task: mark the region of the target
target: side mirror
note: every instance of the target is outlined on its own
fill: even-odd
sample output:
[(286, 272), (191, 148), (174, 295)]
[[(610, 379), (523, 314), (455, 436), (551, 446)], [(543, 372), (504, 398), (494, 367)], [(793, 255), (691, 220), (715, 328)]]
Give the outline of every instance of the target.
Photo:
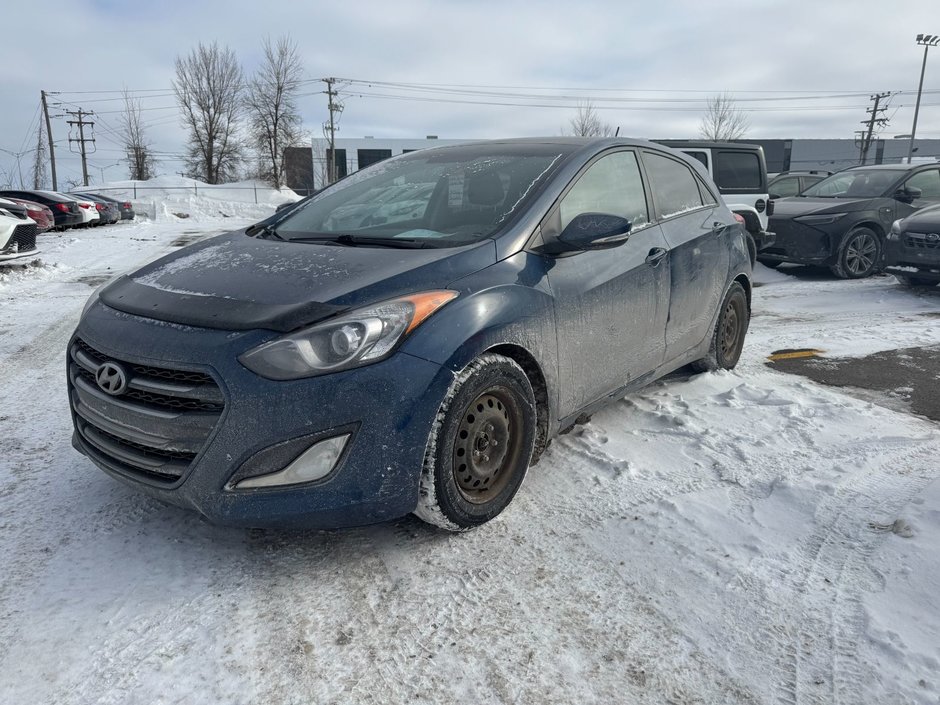
[(768, 194), (769, 199), (776, 199), (781, 198), (781, 196), (772, 192)]
[(904, 203), (911, 204), (916, 199), (920, 198), (922, 195), (922, 190), (918, 188), (908, 186), (899, 189), (895, 192), (894, 197), (897, 200)]
[(608, 249), (618, 246), (627, 240), (632, 226), (631, 221), (616, 215), (597, 213), (582, 213), (576, 217), (567, 225), (557, 239), (571, 250), (591, 250)]

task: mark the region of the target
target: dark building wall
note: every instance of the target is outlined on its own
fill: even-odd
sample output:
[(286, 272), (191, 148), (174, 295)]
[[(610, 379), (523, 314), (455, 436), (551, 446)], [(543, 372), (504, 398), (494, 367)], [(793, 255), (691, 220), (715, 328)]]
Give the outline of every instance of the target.
[(314, 188), (314, 177), (312, 149), (308, 147), (291, 147), (284, 150), (285, 179), (287, 186), (295, 191), (298, 195), (305, 196), (313, 192)]

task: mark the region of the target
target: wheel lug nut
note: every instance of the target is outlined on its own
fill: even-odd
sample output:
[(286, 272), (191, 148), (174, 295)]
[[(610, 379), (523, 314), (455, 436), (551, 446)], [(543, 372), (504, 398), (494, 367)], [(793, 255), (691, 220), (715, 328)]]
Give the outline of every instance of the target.
[(489, 462), (489, 457), (488, 455), (484, 455), (483, 457), (483, 461), (485, 462)]
[(498, 445), (498, 441), (495, 439), (491, 441), (491, 445), (492, 447), (496, 447)]

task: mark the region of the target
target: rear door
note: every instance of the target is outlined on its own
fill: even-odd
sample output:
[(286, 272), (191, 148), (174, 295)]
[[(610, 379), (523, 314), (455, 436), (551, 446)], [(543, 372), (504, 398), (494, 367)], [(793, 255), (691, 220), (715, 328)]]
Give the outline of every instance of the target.
[(670, 288), (665, 359), (671, 360), (679, 357), (703, 341), (711, 332), (711, 325), (724, 293), (730, 264), (729, 239), (738, 225), (720, 205), (716, 196), (685, 162), (660, 152), (643, 151), (642, 158), (653, 198), (655, 211), (670, 251)]
[(579, 252), (555, 258), (547, 274), (555, 300), (559, 357), (559, 405), (562, 418), (624, 387), (631, 381), (651, 372), (662, 362), (665, 346), (664, 333), (668, 311), (669, 282), (668, 249), (660, 227), (651, 223), (649, 202), (635, 150), (618, 150), (598, 156), (582, 171), (542, 223), (543, 238), (550, 242), (578, 214), (592, 212), (614, 214), (628, 219), (632, 222), (631, 235), (625, 243), (610, 249)]

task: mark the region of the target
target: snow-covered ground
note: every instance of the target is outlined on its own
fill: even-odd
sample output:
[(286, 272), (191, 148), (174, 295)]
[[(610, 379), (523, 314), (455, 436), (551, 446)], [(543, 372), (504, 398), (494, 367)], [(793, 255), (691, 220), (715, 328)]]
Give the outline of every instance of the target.
[(940, 434), (936, 424), (767, 368), (766, 355), (781, 348), (814, 347), (834, 356), (940, 343), (940, 297), (903, 291), (890, 276), (855, 282), (759, 269), (752, 326), (742, 362), (734, 372), (673, 376), (614, 405), (551, 446), (503, 517), (466, 535), (442, 534), (411, 518), (364, 529), (315, 533), (243, 531), (210, 526), (191, 513), (158, 504), (113, 481), (72, 450), (64, 380), (64, 347), (88, 293), (103, 279), (180, 245), (242, 223), (205, 214), (193, 222), (167, 219), (42, 238), (42, 265), (0, 274), (0, 703), (454, 703), (938, 703), (940, 690)]

